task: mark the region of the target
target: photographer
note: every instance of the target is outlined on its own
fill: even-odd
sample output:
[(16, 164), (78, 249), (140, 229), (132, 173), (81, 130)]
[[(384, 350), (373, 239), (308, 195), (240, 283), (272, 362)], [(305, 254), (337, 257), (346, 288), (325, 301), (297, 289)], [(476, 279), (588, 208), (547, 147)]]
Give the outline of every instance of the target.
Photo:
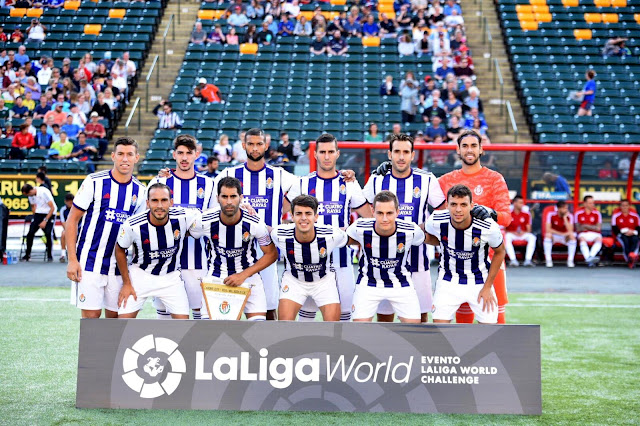
[(33, 40), (41, 42), (45, 40), (47, 28), (37, 19), (32, 19), (30, 27), (27, 30), (27, 40)]

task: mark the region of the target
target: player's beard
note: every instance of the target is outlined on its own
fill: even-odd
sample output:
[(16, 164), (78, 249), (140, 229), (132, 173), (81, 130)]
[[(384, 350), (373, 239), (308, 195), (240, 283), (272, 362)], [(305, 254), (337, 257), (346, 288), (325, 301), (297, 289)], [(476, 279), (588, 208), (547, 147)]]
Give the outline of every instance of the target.
[(247, 157), (252, 161), (256, 162), (261, 161), (264, 157), (264, 153), (259, 155), (260, 156), (255, 157), (250, 154), (247, 153)]
[[(221, 210), (224, 215), (230, 218), (232, 218), (237, 214), (240, 207), (239, 205), (235, 206), (234, 204), (233, 208), (234, 207), (232, 211), (228, 207), (230, 206), (226, 206)], [(230, 211), (231, 213), (231, 214), (229, 213)]]
[(186, 168), (182, 163), (179, 162), (177, 165), (180, 170), (184, 172), (191, 171), (189, 170), (194, 170), (194, 164), (187, 164)]
[(157, 216), (155, 210), (151, 210), (151, 213), (154, 218), (155, 219), (160, 222), (164, 221), (167, 217), (168, 213), (168, 211), (161, 212), (159, 213), (163, 215), (161, 216)]
[(476, 164), (480, 161), (480, 156), (481, 158), (482, 154), (479, 154), (475, 159), (473, 162), (468, 162), (465, 157), (460, 154), (458, 154), (458, 155), (460, 159), (464, 164), (468, 166), (472, 166)]

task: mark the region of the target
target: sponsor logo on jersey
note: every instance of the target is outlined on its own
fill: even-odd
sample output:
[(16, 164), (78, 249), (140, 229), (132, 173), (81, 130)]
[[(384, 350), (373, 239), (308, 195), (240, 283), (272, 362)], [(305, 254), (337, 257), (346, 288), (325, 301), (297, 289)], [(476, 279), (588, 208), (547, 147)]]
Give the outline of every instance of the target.
[(338, 215), (342, 214), (344, 206), (338, 202), (326, 201), (328, 202), (319, 202), (318, 209), (318, 215)]
[(269, 177), (266, 181), (266, 188), (268, 189), (272, 189), (273, 187), (273, 179)]
[(251, 235), (250, 234), (248, 231), (245, 231), (242, 236), (242, 240), (245, 242), (248, 242), (249, 240)]
[(389, 258), (378, 258), (372, 257), (369, 263), (374, 267), (381, 269), (395, 269), (401, 261), (399, 259)]
[(150, 251), (149, 254), (150, 259), (154, 260), (157, 259), (166, 259), (170, 258), (174, 256), (178, 249), (178, 246), (168, 248), (159, 250)]
[(320, 258), (325, 258), (327, 256), (327, 252), (326, 248), (322, 247), (321, 249), (320, 247), (319, 254)]
[(414, 207), (413, 204), (407, 203), (400, 203), (399, 206), (399, 217), (402, 218), (406, 217), (410, 217), (413, 215), (413, 211)]
[(421, 189), (417, 186), (416, 186), (413, 191), (413, 197), (416, 198), (420, 198), (421, 194)]
[(212, 239), (216, 240), (220, 239), (219, 238), (218, 234), (214, 234), (212, 237)]
[(244, 198), (248, 200), (249, 204), (255, 209), (265, 209), (267, 208), (269, 204), (269, 200), (270, 199), (265, 196), (259, 195), (248, 195), (244, 197)]
[(110, 199), (110, 193), (106, 193), (103, 197), (103, 199)]
[(123, 210), (117, 209), (110, 209), (112, 208), (104, 210), (104, 216), (106, 221), (119, 224), (123, 224), (129, 216), (129, 213)]
[(245, 250), (242, 248), (235, 248), (229, 249), (222, 247), (218, 246), (217, 248), (216, 246), (216, 251), (222, 256), (230, 258), (234, 257), (238, 257), (242, 255), (243, 254)]
[(174, 238), (175, 240), (179, 240), (180, 239), (180, 235), (181, 235), (179, 230), (175, 230), (174, 233)]
[(230, 312), (231, 308), (231, 307), (228, 301), (224, 301), (220, 304), (219, 309), (220, 313), (221, 313), (224, 315), (228, 314)]
[(143, 241), (143, 245), (148, 245), (150, 244), (150, 240), (148, 239), (146, 239)]
[(318, 272), (322, 269), (324, 268), (324, 264), (313, 264), (293, 263), (292, 266), (295, 270), (311, 273)]
[(460, 250), (448, 247), (446, 247), (447, 252), (449, 256), (455, 259), (464, 260), (468, 260), (472, 258), (474, 256), (475, 252), (471, 251)]

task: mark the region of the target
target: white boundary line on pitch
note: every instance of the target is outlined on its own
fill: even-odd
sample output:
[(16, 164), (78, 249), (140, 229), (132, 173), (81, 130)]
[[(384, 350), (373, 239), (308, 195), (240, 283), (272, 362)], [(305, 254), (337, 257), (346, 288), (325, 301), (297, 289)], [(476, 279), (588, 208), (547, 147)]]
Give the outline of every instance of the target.
[(0, 301), (19, 301), (38, 302), (69, 302), (69, 298), (63, 299), (41, 298), (26, 298), (19, 297), (15, 298), (0, 298)]

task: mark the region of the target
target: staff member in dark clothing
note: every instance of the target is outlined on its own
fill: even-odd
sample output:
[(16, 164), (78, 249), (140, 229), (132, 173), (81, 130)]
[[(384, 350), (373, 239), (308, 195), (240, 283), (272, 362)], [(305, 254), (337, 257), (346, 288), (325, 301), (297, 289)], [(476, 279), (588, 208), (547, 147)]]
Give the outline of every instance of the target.
[(53, 261), (52, 250), (52, 240), (53, 218), (56, 210), (53, 195), (46, 187), (42, 186), (35, 188), (29, 184), (25, 184), (22, 188), (22, 194), (28, 198), (32, 208), (33, 218), (26, 239), (27, 246), (25, 256), (20, 260), (25, 261), (29, 261), (33, 244), (34, 237), (38, 229), (43, 229), (46, 242), (47, 258), (48, 263)]

